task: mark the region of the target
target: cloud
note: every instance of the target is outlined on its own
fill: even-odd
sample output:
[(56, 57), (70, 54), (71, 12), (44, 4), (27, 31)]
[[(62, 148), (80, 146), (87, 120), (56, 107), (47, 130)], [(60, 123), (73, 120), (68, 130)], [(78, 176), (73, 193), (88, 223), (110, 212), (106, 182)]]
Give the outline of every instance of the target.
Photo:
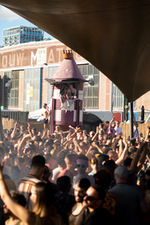
[(22, 18), (20, 16), (8, 9), (0, 5), (0, 19), (6, 19), (4, 20), (12, 21), (13, 19), (13, 21)]

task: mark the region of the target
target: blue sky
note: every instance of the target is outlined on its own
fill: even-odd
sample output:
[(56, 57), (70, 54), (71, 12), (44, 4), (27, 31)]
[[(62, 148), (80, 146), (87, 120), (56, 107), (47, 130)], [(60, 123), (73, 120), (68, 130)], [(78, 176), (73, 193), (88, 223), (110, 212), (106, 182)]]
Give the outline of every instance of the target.
[[(27, 26), (33, 26), (31, 27), (36, 26), (18, 15), (14, 13), (10, 10), (0, 5), (0, 45), (3, 45), (3, 29), (11, 27), (20, 25)], [(50, 35), (45, 32), (44, 33), (44, 38), (46, 38), (50, 36)]]

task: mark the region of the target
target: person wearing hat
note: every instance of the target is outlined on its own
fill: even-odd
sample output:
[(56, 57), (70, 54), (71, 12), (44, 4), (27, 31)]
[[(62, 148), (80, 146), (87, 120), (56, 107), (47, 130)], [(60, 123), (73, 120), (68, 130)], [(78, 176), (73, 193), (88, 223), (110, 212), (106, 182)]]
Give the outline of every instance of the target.
[(113, 194), (116, 199), (116, 210), (115, 212), (116, 224), (120, 224), (124, 225), (128, 224), (129, 225), (141, 225), (145, 222), (142, 219), (143, 214), (146, 213), (146, 209), (144, 199), (142, 195), (142, 193), (139, 187), (133, 184), (129, 184), (129, 177), (132, 172), (132, 171), (127, 169), (125, 165), (119, 165), (114, 171), (114, 177), (116, 181), (116, 185), (112, 187), (109, 191), (109, 192)]

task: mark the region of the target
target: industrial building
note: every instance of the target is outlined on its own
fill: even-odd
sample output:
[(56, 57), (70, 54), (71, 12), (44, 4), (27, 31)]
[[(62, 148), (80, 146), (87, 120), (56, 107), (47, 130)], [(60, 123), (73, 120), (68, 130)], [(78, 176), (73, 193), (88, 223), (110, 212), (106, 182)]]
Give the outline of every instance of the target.
[[(3, 106), (11, 110), (27, 111), (31, 112), (40, 109), (45, 102), (49, 104), (52, 96), (52, 87), (46, 82), (45, 78), (51, 78), (63, 60), (63, 50), (69, 50), (70, 48), (56, 39), (45, 41), (24, 43), (11, 46), (6, 46), (0, 49), (0, 73), (1, 77), (11, 78), (11, 86), (7, 93), (2, 93), (3, 97)], [(84, 79), (92, 80), (93, 84), (85, 83), (84, 86), (84, 110), (91, 112), (103, 120), (110, 120), (114, 114), (118, 120), (123, 121), (124, 119), (123, 115), (124, 107), (124, 96), (118, 88), (100, 71), (89, 62), (77, 53), (73, 51), (73, 56), (79, 68)], [(135, 101), (134, 104), (134, 109), (135, 119), (140, 120), (141, 108), (142, 104), (145, 108), (146, 115), (148, 115), (150, 110), (150, 105), (149, 101), (150, 97), (150, 91)]]

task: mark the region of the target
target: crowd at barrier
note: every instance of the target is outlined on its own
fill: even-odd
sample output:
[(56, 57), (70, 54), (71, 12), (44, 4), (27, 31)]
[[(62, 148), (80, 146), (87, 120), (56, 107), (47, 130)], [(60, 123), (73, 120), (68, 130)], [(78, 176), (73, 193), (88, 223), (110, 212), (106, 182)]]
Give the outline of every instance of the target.
[(112, 223), (126, 225), (146, 225), (150, 224), (150, 130), (148, 127), (145, 138), (138, 130), (137, 124), (135, 124), (134, 131), (134, 138), (127, 137), (123, 134), (119, 122), (112, 119), (112, 121), (105, 121), (98, 126), (95, 131), (88, 132), (78, 127), (69, 126), (68, 131), (62, 131), (58, 125), (51, 136), (49, 129), (44, 129), (38, 132), (28, 124), (27, 129), (15, 123), (14, 128), (10, 130), (3, 130), (4, 137), (3, 143), (0, 148), (0, 224), (23, 225), (35, 224), (40, 225), (89, 225), (108, 224)]

